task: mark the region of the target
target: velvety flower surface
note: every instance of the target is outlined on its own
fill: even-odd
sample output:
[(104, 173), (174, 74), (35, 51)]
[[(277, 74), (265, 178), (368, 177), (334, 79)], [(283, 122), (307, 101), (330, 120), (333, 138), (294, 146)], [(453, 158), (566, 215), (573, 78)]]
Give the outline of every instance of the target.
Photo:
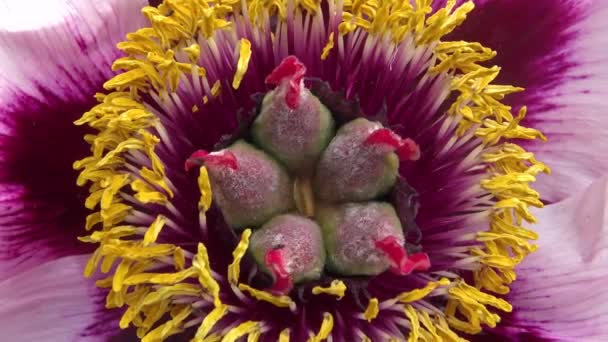
[[(605, 100), (607, 74), (602, 49), (605, 6), (593, 1), (535, 2), (493, 0), (472, 2), (311, 2), (293, 3), (169, 1), (154, 9), (135, 2), (55, 2), (47, 8), (7, 5), (0, 22), (0, 55), (9, 64), (0, 71), (0, 111), (2, 128), (0, 293), (9, 303), (0, 309), (2, 330), (15, 340), (103, 340), (130, 326), (119, 338), (199, 340), (456, 340), (497, 333), (512, 339), (602, 340), (607, 336), (605, 298), (600, 286), (605, 280), (605, 179), (586, 187), (604, 173), (607, 158), (601, 146), (606, 137)], [(398, 182), (384, 199), (394, 206), (404, 229), (407, 254), (427, 253), (431, 268), (405, 275), (388, 273), (360, 278), (326, 272), (317, 280), (301, 283), (289, 294), (272, 292), (247, 251), (252, 230), (231, 230), (217, 196), (210, 165), (185, 173), (184, 164), (195, 150), (220, 151), (237, 138), (249, 139), (248, 128), (262, 104), (257, 96), (270, 90), (264, 79), (289, 55), (295, 55), (308, 69), (304, 84), (332, 114), (339, 127), (360, 116), (376, 120), (400, 136), (412, 138), (420, 148), (420, 160), (401, 160)], [(311, 196), (298, 175), (294, 188), (299, 211)], [(538, 234), (521, 226), (538, 221), (539, 251), (532, 242)], [(125, 58), (113, 47), (128, 32), (133, 32), (119, 46)], [(539, 175), (540, 194), (528, 187)], [(548, 163), (557, 178), (540, 176), (550, 169), (538, 160)], [(528, 139), (543, 138), (542, 130), (551, 140), (544, 144)], [(124, 72), (113, 78), (112, 64)], [(76, 240), (97, 244), (94, 250)], [(42, 50), (49, 58), (38, 63)], [(81, 278), (82, 268), (93, 281)]]

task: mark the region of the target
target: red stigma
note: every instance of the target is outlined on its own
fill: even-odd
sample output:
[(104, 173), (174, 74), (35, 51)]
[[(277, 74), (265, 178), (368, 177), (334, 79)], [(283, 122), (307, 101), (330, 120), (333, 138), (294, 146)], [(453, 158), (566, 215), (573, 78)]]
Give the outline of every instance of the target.
[(391, 272), (401, 275), (405, 275), (409, 274), (413, 271), (422, 271), (430, 269), (430, 261), (426, 253), (416, 253), (408, 256), (407, 252), (403, 246), (396, 237), (390, 236), (381, 240), (375, 241), (375, 247), (385, 253), (392, 263)]
[(210, 165), (226, 166), (234, 170), (238, 169), (238, 165), (237, 160), (234, 154), (230, 151), (226, 151), (214, 152), (210, 153), (204, 150), (198, 150), (191, 155), (185, 162), (185, 169), (188, 173), (192, 168), (205, 164)]
[(416, 253), (408, 256), (408, 259), (405, 266), (403, 270), (407, 275), (413, 271), (426, 271), (430, 269), (431, 264), (428, 255), (425, 253)]
[(418, 160), (420, 157), (420, 150), (418, 145), (411, 139), (403, 139), (388, 128), (381, 128), (371, 133), (363, 143), (367, 145), (388, 145), (394, 149), (400, 160)]
[(273, 70), (271, 74), (266, 77), (265, 82), (270, 85), (278, 85), (285, 81), (289, 82), (287, 92), (285, 97), (285, 101), (290, 108), (293, 109), (298, 108), (301, 89), (301, 81), (306, 72), (306, 67), (294, 56), (288, 56)]
[(400, 146), (397, 148), (396, 153), (400, 160), (406, 160), (415, 161), (419, 159), (421, 154), (419, 146), (411, 139), (407, 138), (402, 140)]
[(369, 145), (388, 145), (396, 149), (400, 146), (401, 138), (396, 134), (390, 130), (386, 128), (382, 128), (377, 130), (376, 130), (369, 135), (364, 142), (364, 144)]
[(282, 249), (274, 249), (267, 252), (265, 256), (265, 263), (270, 269), (274, 276), (274, 283), (270, 289), (270, 291), (281, 294), (285, 294), (289, 292), (292, 287), (292, 283), (291, 278), (285, 267), (284, 253)]

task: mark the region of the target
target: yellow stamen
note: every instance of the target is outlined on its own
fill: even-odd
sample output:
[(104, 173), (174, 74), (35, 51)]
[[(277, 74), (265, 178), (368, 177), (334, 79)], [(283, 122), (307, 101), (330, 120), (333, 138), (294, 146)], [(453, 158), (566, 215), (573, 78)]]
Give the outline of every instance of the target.
[(198, 184), (201, 195), (199, 202), (199, 209), (205, 213), (211, 207), (212, 197), (211, 186), (209, 178), (207, 169), (203, 165), (200, 169), (198, 180)]
[(199, 327), (196, 332), (193, 340), (196, 342), (205, 341), (207, 336), (211, 331), (217, 322), (226, 315), (228, 311), (228, 307), (225, 305), (221, 305), (214, 308), (204, 319)]
[(210, 92), (211, 92), (212, 97), (216, 97), (220, 94), (221, 90), (221, 84), (219, 80), (217, 80), (213, 85)]
[(328, 40), (322, 51), (321, 60), (326, 60), (334, 46), (334, 32), (331, 32), (328, 38)]
[(279, 336), (279, 342), (289, 342), (290, 340), (290, 329), (285, 329), (283, 330), (282, 330)]
[(213, 278), (210, 264), (207, 252), (207, 250), (203, 244), (199, 242), (198, 247), (198, 252), (193, 261), (193, 266), (198, 272), (198, 278), (200, 285), (207, 289), (212, 295), (214, 299), (214, 305), (217, 307), (221, 305), (221, 301), (219, 297), (220, 289), (219, 285), (215, 279)]
[(241, 290), (249, 293), (253, 297), (259, 300), (267, 302), (272, 304), (278, 307), (288, 307), (291, 311), (295, 311), (296, 305), (289, 296), (282, 295), (278, 296), (266, 291), (256, 289), (248, 285), (244, 284), (239, 284), (238, 287)]
[(250, 58), (251, 58), (251, 44), (249, 40), (243, 38), (240, 41), (239, 53), (239, 57), (237, 67), (232, 84), (233, 89), (238, 89), (243, 78), (247, 70)]
[(148, 246), (152, 243), (156, 242), (156, 240), (161, 231), (162, 228), (166, 222), (166, 218), (162, 215), (158, 215), (154, 222), (152, 223), (146, 232), (144, 236), (143, 242), (144, 246)]
[(333, 280), (328, 287), (324, 287), (318, 286), (313, 287), (312, 292), (314, 295), (325, 294), (329, 294), (338, 297), (338, 300), (342, 299), (344, 296), (347, 288), (343, 281), (339, 280)]
[(449, 285), (449, 279), (443, 278), (436, 282), (429, 282), (424, 288), (416, 289), (408, 292), (404, 292), (393, 299), (398, 302), (405, 303), (409, 303), (417, 301), (425, 297), (429, 294), (439, 286), (445, 286)]
[(240, 273), (240, 262), (247, 250), (249, 243), (249, 239), (251, 235), (251, 229), (246, 229), (242, 234), (240, 242), (232, 253), (233, 257), (233, 261), (228, 267), (228, 278), (229, 282), (233, 285), (237, 285)]
[(323, 320), (319, 329), (319, 332), (315, 335), (310, 337), (308, 341), (311, 342), (320, 342), (328, 338), (330, 335), (333, 329), (334, 321), (333, 315), (327, 312), (326, 311), (323, 315)]
[(151, 342), (156, 341), (163, 340), (172, 335), (174, 335), (182, 331), (181, 327), (181, 323), (191, 314), (192, 310), (189, 306), (185, 306), (170, 320), (163, 324), (159, 326), (147, 334), (142, 338), (142, 342)]
[(260, 330), (260, 322), (251, 321), (247, 321), (240, 324), (236, 327), (232, 329), (226, 334), (222, 340), (222, 342), (235, 342), (241, 337), (248, 335)]
[(183, 51), (187, 53), (192, 63), (197, 63), (198, 60), (200, 56), (200, 51), (201, 53), (200, 46), (195, 43), (185, 48), (183, 48)]
[[(314, 0), (302, 0), (290, 8), (287, 1), (229, 0), (210, 2), (203, 0), (168, 0), (158, 7), (146, 7), (142, 11), (151, 24), (130, 34), (118, 47), (128, 55), (116, 60), (112, 69), (124, 71), (103, 84), (110, 94), (96, 94), (98, 104), (74, 123), (94, 128), (98, 133), (85, 135), (85, 139), (91, 146), (91, 155), (74, 163), (74, 168), (81, 170), (76, 184), (91, 186), (84, 206), (96, 211), (86, 217), (85, 228), (93, 232), (80, 241), (100, 244), (85, 266), (84, 274), (90, 277), (101, 263), (101, 272), (113, 272), (108, 278), (98, 281), (96, 285), (110, 289), (105, 304), (110, 308), (127, 306), (119, 326), (135, 325), (139, 337), (147, 341), (159, 341), (182, 331), (184, 319), (200, 313), (189, 304), (178, 304), (175, 300), (191, 296), (195, 300), (213, 298), (214, 307), (203, 319), (194, 340), (234, 341), (247, 335), (247, 341), (256, 341), (265, 334), (263, 322), (235, 320), (230, 330), (213, 332), (214, 325), (229, 314), (228, 306), (222, 303), (220, 294), (231, 289), (245, 291), (255, 298), (295, 311), (295, 304), (288, 296), (279, 296), (238, 283), (241, 260), (246, 251), (250, 231), (244, 232), (228, 271), (228, 283), (212, 269), (206, 247), (202, 242), (194, 256), (175, 245), (156, 243), (165, 226), (173, 222), (161, 214), (147, 227), (129, 226), (129, 216), (150, 205), (170, 206), (174, 189), (156, 149), (162, 140), (156, 134), (164, 129), (159, 118), (142, 101), (146, 94), (166, 99), (176, 95), (184, 78), (198, 75), (204, 85), (203, 104), (223, 95), (221, 87), (230, 80), (216, 78), (210, 90), (206, 70), (199, 63), (207, 42), (216, 48), (223, 34), (234, 35), (239, 24), (252, 23), (252, 42), (257, 45), (259, 35), (270, 34), (273, 43), (280, 42), (279, 36), (264, 31), (272, 16), (283, 22), (295, 14), (307, 20), (320, 12), (321, 2)], [(540, 132), (520, 125), (526, 113), (525, 106), (514, 116), (512, 108), (501, 103), (504, 96), (524, 90), (515, 86), (490, 84), (499, 76), (500, 68), (485, 66), (497, 53), (477, 43), (440, 41), (463, 21), (474, 6), (471, 0), (456, 8), (456, 0), (449, 0), (445, 7), (433, 12), (431, 0), (402, 1), (344, 0), (343, 10), (331, 3), (335, 11), (341, 11), (337, 38), (334, 32), (322, 32), (328, 39), (321, 52), (321, 60), (326, 60), (337, 44), (339, 54), (345, 40), (363, 31), (373, 39), (386, 39), (395, 43), (407, 41), (432, 51), (437, 63), (429, 68), (428, 74), (442, 73), (448, 77), (455, 100), (447, 111), (458, 123), (457, 136), (477, 137), (485, 145), (481, 158), (487, 166), (487, 178), (480, 182), (481, 188), (496, 199), (490, 218), (490, 230), (476, 234), (478, 244), (469, 250), (479, 267), (473, 272), (474, 286), (467, 285), (461, 280), (440, 279), (381, 303), (374, 297), (362, 317), (370, 321), (376, 318), (382, 305), (403, 308), (403, 315), (411, 324), (409, 340), (462, 341), (449, 327), (471, 333), (480, 332), (482, 323), (493, 327), (500, 318), (486, 306), (509, 312), (510, 304), (480, 291), (485, 290), (505, 294), (516, 276), (514, 267), (537, 247), (528, 242), (537, 238), (537, 234), (522, 226), (524, 222), (536, 222), (529, 206), (543, 207), (539, 194), (530, 187), (539, 172), (550, 173), (549, 168), (509, 139), (546, 139)], [(252, 57), (252, 43), (243, 37), (235, 53), (229, 53), (236, 68), (231, 87), (240, 88)], [(410, 304), (430, 296), (448, 296), (445, 316), (418, 311)], [(211, 205), (212, 195), (207, 169), (201, 168), (199, 178), (201, 221)], [(329, 294), (341, 299), (346, 293), (346, 284), (335, 279), (329, 287), (313, 287), (313, 295)], [(333, 328), (333, 316), (326, 312), (319, 332), (311, 341), (327, 340)], [(280, 339), (288, 340), (290, 329), (281, 326)], [(134, 169), (130, 159), (135, 157), (146, 162)], [(171, 266), (175, 271), (156, 271), (158, 265)], [(191, 112), (205, 110), (194, 104)], [(369, 340), (361, 331), (361, 340)]]
[(378, 316), (380, 310), (379, 307), (379, 303), (377, 298), (371, 298), (369, 302), (367, 307), (364, 313), (364, 316), (367, 321), (370, 322)]
[(421, 329), (419, 321), (416, 312), (411, 305), (406, 305), (405, 308), (405, 314), (408, 318), (410, 322), (411, 326), (410, 334), (408, 338), (408, 342), (416, 342), (419, 340), (421, 333), (420, 329)]

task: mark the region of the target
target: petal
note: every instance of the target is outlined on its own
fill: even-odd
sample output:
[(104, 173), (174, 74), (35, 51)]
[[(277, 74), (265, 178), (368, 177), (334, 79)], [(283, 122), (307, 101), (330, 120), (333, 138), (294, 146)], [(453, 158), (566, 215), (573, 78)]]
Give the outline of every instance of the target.
[(89, 255), (80, 255), (61, 258), (42, 264), (30, 269), (0, 283), (0, 296), (3, 300), (3, 304), (0, 308), (0, 330), (3, 334), (3, 339), (9, 341), (105, 341), (109, 335), (118, 334), (118, 326), (116, 314), (112, 314), (103, 308), (103, 293), (95, 287), (93, 281), (83, 279), (82, 272)]
[(514, 308), (514, 313), (502, 323), (501, 329), (512, 336), (528, 336), (532, 334), (546, 339), (574, 341), (603, 341), (608, 339), (608, 293), (605, 289), (605, 285), (608, 281), (608, 178), (601, 178), (588, 187), (585, 191), (556, 204), (548, 206), (536, 213), (539, 220), (536, 230), (540, 233), (539, 249), (525, 260), (517, 270), (518, 280), (513, 284), (509, 299)]
[(0, 57), (3, 61), (3, 67), (0, 71), (0, 102), (13, 108), (11, 95), (26, 93), (40, 100), (45, 100), (50, 94), (66, 99), (90, 100), (92, 96), (91, 89), (100, 90), (99, 84), (112, 76), (111, 63), (120, 54), (114, 45), (124, 39), (126, 33), (133, 31), (145, 24), (144, 16), (138, 12), (148, 2), (140, 0), (130, 1), (113, 0), (95, 1), (73, 0), (58, 0), (46, 1), (26, 0), (24, 1), (0, 1)]
[(95, 103), (94, 94), (103, 90), (102, 83), (112, 75), (111, 61), (120, 55), (115, 46), (127, 33), (143, 25), (143, 16), (138, 13), (144, 1), (29, 1), (0, 1), (0, 59), (2, 63), (0, 70), (0, 280), (50, 258), (84, 252), (84, 246), (76, 241), (75, 237), (83, 234), (84, 215), (83, 200), (85, 193), (75, 186), (76, 173), (72, 168), (72, 163), (86, 155), (89, 148), (82, 138), (87, 131), (73, 125), (74, 120)]
[(541, 0), (536, 1), (518, 0), (488, 0), (477, 2), (477, 7), (459, 29), (449, 38), (477, 41), (496, 50), (498, 54), (491, 62), (502, 67), (498, 82), (527, 88), (525, 92), (507, 97), (506, 102), (516, 108), (524, 105), (528, 106), (528, 115), (524, 124), (542, 131), (549, 139), (548, 144), (537, 141), (526, 143), (526, 147), (537, 154), (538, 158), (553, 168), (552, 176), (541, 175), (536, 186), (545, 200), (552, 202), (565, 198), (574, 192), (581, 191), (595, 179), (602, 176), (608, 167), (608, 156), (603, 148), (608, 142), (608, 117), (606, 113), (608, 89), (608, 56), (605, 52), (608, 36), (604, 34), (608, 28), (608, 23), (605, 19), (608, 14), (608, 1), (573, 0), (565, 1)]

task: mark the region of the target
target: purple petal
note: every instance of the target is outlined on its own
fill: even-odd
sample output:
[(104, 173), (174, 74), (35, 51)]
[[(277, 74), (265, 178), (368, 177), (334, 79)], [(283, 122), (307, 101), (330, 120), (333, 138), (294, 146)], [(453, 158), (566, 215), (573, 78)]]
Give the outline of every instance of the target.
[(81, 137), (88, 131), (74, 127), (73, 122), (95, 103), (94, 94), (103, 90), (102, 83), (112, 75), (111, 62), (120, 55), (115, 44), (124, 39), (125, 34), (136, 29), (145, 22), (139, 12), (145, 1), (54, 1), (0, 1), (0, 58), (3, 64), (0, 70), (0, 280), (9, 277), (12, 273), (24, 270), (50, 258), (84, 252), (82, 244), (76, 241), (76, 236), (85, 234), (82, 230), (85, 212), (83, 206), (84, 193), (75, 186), (76, 173), (72, 169), (72, 162), (87, 155), (88, 146)]
[(103, 307), (103, 293), (95, 287), (94, 282), (83, 278), (82, 271), (89, 255), (79, 255), (60, 258), (30, 269), (0, 283), (0, 298), (4, 299), (0, 311), (0, 330), (5, 341), (106, 341), (109, 336), (117, 334), (119, 329), (116, 314), (109, 313)]
[(517, 271), (518, 279), (513, 285), (508, 299), (514, 308), (513, 314), (498, 327), (505, 333), (512, 336), (524, 336), (533, 335), (550, 340), (581, 341), (604, 341), (608, 339), (608, 293), (605, 288), (608, 278), (608, 179), (604, 178), (595, 182), (583, 192), (536, 212), (539, 223), (535, 228), (540, 233), (539, 250), (526, 258)]
[(507, 97), (506, 102), (517, 108), (524, 105), (529, 107), (526, 125), (541, 130), (549, 139), (548, 143), (533, 141), (524, 143), (526, 148), (536, 153), (538, 158), (553, 168), (552, 176), (541, 175), (536, 186), (546, 201), (557, 201), (583, 189), (595, 179), (604, 174), (608, 168), (608, 156), (604, 150), (608, 140), (608, 101), (608, 58), (606, 51), (608, 22), (605, 18), (608, 14), (608, 1), (571, 0), (565, 1), (541, 0), (489, 0), (480, 2), (465, 22), (450, 38), (477, 41), (496, 50), (498, 54), (491, 62), (502, 67), (499, 83), (526, 87), (525, 92)]

